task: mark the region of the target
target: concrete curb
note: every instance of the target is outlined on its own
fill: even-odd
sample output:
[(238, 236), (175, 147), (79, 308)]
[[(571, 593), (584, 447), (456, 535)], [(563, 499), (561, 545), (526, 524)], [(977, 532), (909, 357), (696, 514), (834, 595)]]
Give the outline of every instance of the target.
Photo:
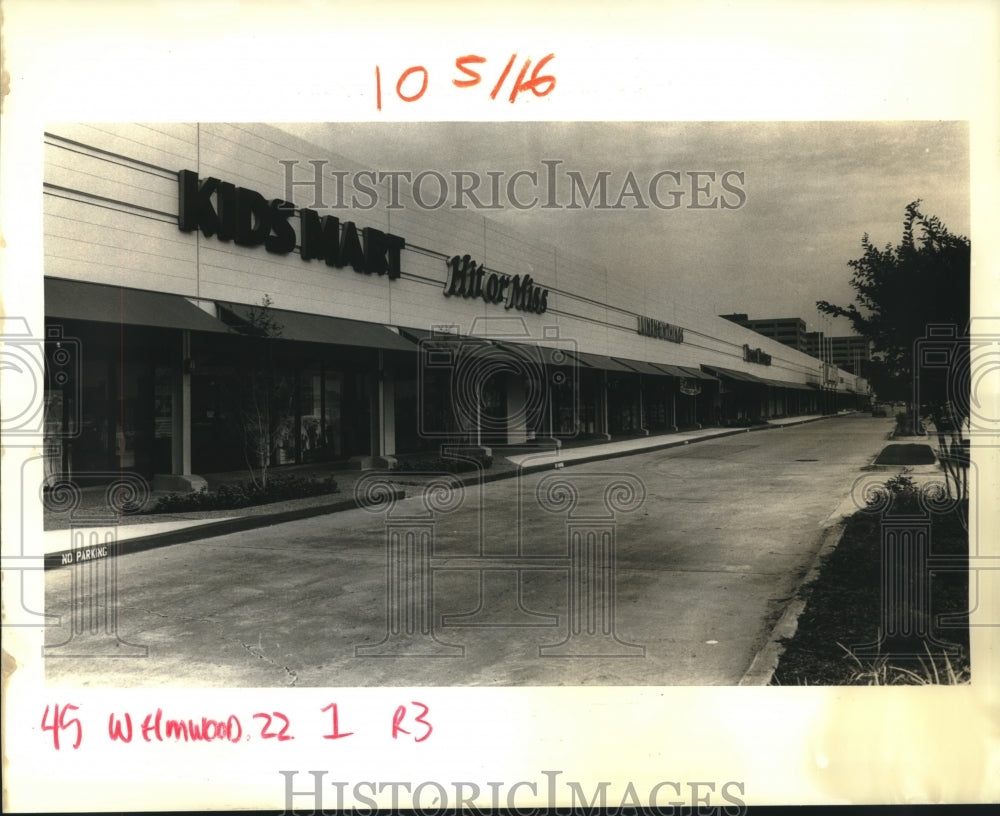
[[(213, 521), (146, 536), (141, 536), (117, 542), (108, 549), (108, 556), (112, 557), (145, 551), (175, 544), (188, 542), (277, 524), (371, 505), (375, 502), (359, 502), (354, 497), (320, 505), (277, 512), (265, 515), (248, 516)], [(63, 555), (73, 557), (73, 549), (46, 553), (44, 564), (46, 570), (63, 566), (71, 566), (76, 560), (63, 564)], [(405, 499), (405, 490), (394, 489), (394, 500)]]
[[(816, 416), (792, 422), (785, 422), (779, 425), (764, 424), (721, 430), (717, 433), (686, 440), (671, 440), (634, 450), (597, 454), (575, 458), (567, 461), (540, 463), (536, 465), (522, 466), (519, 472), (528, 473), (586, 463), (613, 458), (617, 459), (675, 447), (751, 432), (774, 430), (844, 416), (848, 414), (830, 414), (832, 415)], [(516, 474), (508, 473), (499, 475), (495, 478), (508, 478)], [(487, 477), (484, 481), (493, 481)]]
[[(512, 473), (499, 474), (496, 478), (510, 478), (518, 473), (525, 474), (547, 470), (558, 469), (575, 465), (610, 459), (618, 459), (700, 442), (744, 433), (756, 430), (767, 430), (770, 426), (757, 426), (747, 428), (729, 429), (718, 433), (687, 440), (672, 440), (632, 450), (600, 453), (577, 457), (565, 461), (561, 460), (520, 466)], [(483, 481), (493, 481), (486, 477)]]
[[(116, 543), (107, 549), (109, 557), (141, 552), (175, 544), (184, 543), (331, 513), (355, 509), (362, 506), (353, 498), (312, 507), (210, 522), (147, 536), (139, 536)], [(755, 431), (773, 430), (843, 416), (838, 413), (774, 425), (761, 425), (721, 430), (717, 433), (686, 440), (669, 440), (634, 450), (606, 452), (574, 458), (570, 460), (518, 466), (511, 471), (476, 474), (454, 474), (464, 486), (473, 486), (543, 471), (609, 459), (617, 459)], [(45, 554), (45, 570), (73, 565), (73, 550), (61, 550)], [(400, 501), (406, 496), (405, 491), (396, 489), (395, 499)], [(64, 555), (71, 560), (64, 564)]]
[(765, 686), (769, 685), (778, 666), (785, 647), (780, 641), (794, 636), (799, 618), (807, 606), (812, 585), (819, 576), (823, 563), (839, 544), (846, 528), (846, 519), (842, 519), (836, 523), (824, 528), (820, 535), (821, 543), (810, 567), (796, 589), (793, 597), (772, 630), (767, 642), (758, 652), (737, 685), (742, 686)]

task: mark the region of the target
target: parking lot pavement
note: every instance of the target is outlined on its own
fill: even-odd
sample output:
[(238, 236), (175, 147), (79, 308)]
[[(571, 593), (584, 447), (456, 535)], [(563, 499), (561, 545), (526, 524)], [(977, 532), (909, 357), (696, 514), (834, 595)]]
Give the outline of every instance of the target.
[[(377, 510), (350, 510), (120, 557), (114, 571), (115, 585), (89, 610), (117, 607), (116, 631), (92, 639), (70, 628), (84, 611), (73, 606), (74, 567), (49, 571), (46, 577), (46, 611), (62, 615), (63, 625), (48, 629), (47, 683), (123, 687), (175, 686), (614, 685), (730, 685), (738, 683), (815, 556), (826, 517), (848, 495), (853, 480), (882, 448), (890, 422), (858, 415), (789, 427), (773, 433), (744, 433), (448, 491), (428, 491)], [(106, 659), (146, 650), (140, 659)]]

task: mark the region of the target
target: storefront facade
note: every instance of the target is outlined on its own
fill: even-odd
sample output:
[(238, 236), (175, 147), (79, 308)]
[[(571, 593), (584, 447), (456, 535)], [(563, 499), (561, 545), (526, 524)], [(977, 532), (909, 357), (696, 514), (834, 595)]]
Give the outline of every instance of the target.
[(524, 239), (480, 214), (419, 207), (396, 191), (372, 205), (364, 190), (341, 186), (332, 205), (321, 185), (343, 180), (328, 169), (356, 170), (358, 165), (270, 126), (217, 124), (59, 126), (45, 136), (46, 326), (78, 357), (69, 375), (46, 390), (46, 422), (65, 440), (51, 447), (49, 471), (75, 476), (124, 469), (175, 480), (248, 466), (248, 426), (268, 427), (266, 456), (273, 465), (329, 461), (379, 467), (400, 456), (457, 444), (493, 447), (648, 434), (856, 407), (867, 387), (853, 375), (825, 370), (820, 361), (676, 299), (664, 278), (634, 269), (610, 269)]

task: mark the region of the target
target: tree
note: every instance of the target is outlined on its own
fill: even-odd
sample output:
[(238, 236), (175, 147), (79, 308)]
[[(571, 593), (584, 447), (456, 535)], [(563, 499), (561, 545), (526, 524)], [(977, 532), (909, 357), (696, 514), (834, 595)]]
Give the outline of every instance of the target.
[(273, 314), (271, 297), (265, 294), (260, 306), (251, 307), (243, 323), (234, 328), (247, 337), (246, 354), (243, 369), (240, 412), (245, 455), (252, 483), (259, 488), (267, 488), (271, 463), (293, 417), (294, 390), (288, 376), (277, 369), (274, 351), (274, 340), (282, 335), (283, 327)]
[(939, 440), (939, 457), (945, 469), (950, 489), (960, 498), (965, 495), (968, 444), (964, 434), (969, 418), (970, 403), (968, 389), (971, 246), (968, 238), (951, 233), (936, 216), (926, 216), (919, 211), (920, 199), (906, 206), (901, 243), (880, 249), (872, 244), (867, 233), (862, 238), (863, 256), (847, 262), (853, 270), (851, 285), (855, 292), (855, 303), (843, 308), (823, 300), (816, 303), (820, 312), (849, 319), (855, 331), (873, 343), (873, 360), (869, 369), (874, 387), (883, 398), (902, 399), (912, 407), (913, 420), (927, 418), (934, 424)]

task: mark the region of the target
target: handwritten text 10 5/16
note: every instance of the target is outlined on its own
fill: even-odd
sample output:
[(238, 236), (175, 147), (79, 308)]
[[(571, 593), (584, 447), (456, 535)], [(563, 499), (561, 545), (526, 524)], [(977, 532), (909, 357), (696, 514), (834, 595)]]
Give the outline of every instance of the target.
[[(540, 73), (555, 56), (551, 53), (542, 58), (532, 67), (532, 59), (526, 58), (514, 80), (507, 98), (510, 103), (514, 103), (519, 95), (529, 91), (537, 97), (545, 97), (556, 87), (556, 77), (550, 73)], [(394, 89), (395, 95), (400, 101), (411, 103), (421, 99), (430, 88), (430, 74), (424, 65), (413, 65), (402, 71), (396, 79)], [(470, 54), (455, 58), (455, 67), (459, 73), (452, 81), (453, 86), (464, 89), (471, 88), (482, 84), (486, 70), (487, 58), (478, 55)], [(496, 99), (514, 68), (518, 54), (513, 53), (499, 74), (489, 94), (489, 99)], [(375, 65), (376, 93), (376, 106), (379, 111), (383, 108), (382, 66)]]

